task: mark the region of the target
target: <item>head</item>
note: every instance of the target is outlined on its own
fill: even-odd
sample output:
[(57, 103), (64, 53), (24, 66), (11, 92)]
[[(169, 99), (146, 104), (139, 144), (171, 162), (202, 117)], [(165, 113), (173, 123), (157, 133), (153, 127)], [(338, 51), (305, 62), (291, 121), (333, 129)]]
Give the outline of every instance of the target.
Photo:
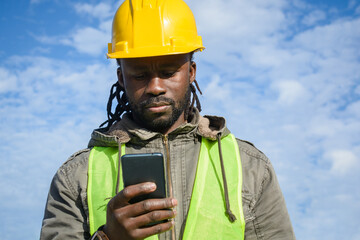
[[(175, 128), (188, 120), (196, 102), (197, 110), (201, 111), (200, 103), (196, 93), (196, 89), (200, 90), (196, 82), (196, 64), (193, 60), (193, 53), (187, 54), (181, 54), (151, 57), (139, 58), (117, 59), (118, 67), (117, 72), (118, 82), (113, 85), (108, 104), (108, 128), (114, 122), (120, 120), (122, 112), (129, 112), (135, 122), (147, 129), (165, 134), (175, 129)], [(119, 101), (114, 113), (111, 112), (112, 101), (115, 98)]]

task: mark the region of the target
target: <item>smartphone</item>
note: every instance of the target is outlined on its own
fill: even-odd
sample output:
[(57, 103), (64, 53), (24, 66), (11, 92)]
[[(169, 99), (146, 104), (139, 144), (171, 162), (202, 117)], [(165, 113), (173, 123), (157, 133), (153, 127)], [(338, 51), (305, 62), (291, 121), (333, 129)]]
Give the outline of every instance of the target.
[(149, 194), (139, 196), (134, 198), (129, 201), (129, 203), (134, 203), (145, 200), (151, 198), (167, 198), (166, 179), (164, 159), (162, 153), (143, 153), (141, 154), (126, 154), (121, 157), (122, 170), (123, 182), (125, 187), (136, 184), (146, 182), (154, 182), (157, 187), (155, 191)]

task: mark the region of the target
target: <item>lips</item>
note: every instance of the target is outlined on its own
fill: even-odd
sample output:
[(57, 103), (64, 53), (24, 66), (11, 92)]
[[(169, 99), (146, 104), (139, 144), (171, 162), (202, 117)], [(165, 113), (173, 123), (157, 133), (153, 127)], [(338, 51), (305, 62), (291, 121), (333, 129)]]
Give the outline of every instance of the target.
[(146, 107), (145, 105), (145, 108), (149, 108), (158, 107), (167, 106), (171, 104), (167, 102), (155, 102), (157, 103), (152, 103), (147, 105)]
[(155, 102), (157, 103), (152, 103), (145, 106), (145, 110), (146, 109), (149, 111), (156, 113), (163, 112), (167, 110), (170, 106), (171, 104), (167, 102)]

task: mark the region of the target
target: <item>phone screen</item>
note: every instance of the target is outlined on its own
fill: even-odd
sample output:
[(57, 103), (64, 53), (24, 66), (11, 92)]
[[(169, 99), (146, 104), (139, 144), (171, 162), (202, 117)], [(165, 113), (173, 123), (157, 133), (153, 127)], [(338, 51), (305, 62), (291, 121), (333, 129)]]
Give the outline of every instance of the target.
[(167, 198), (166, 189), (166, 184), (164, 163), (164, 159), (162, 153), (144, 153), (142, 154), (126, 154), (121, 157), (122, 171), (124, 186), (125, 187), (136, 184), (146, 182), (154, 182), (157, 187), (155, 191), (149, 194), (139, 196), (134, 198), (129, 201), (131, 203), (135, 203), (146, 199), (153, 198)]

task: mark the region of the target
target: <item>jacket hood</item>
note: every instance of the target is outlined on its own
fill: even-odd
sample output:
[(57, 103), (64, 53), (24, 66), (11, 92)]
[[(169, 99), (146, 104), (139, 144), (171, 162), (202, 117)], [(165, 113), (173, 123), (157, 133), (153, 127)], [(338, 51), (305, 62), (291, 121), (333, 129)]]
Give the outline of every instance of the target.
[[(163, 135), (160, 133), (151, 131), (140, 126), (133, 121), (130, 114), (127, 113), (123, 115), (122, 120), (112, 125), (109, 130), (103, 128), (95, 129), (92, 134), (89, 142), (88, 147), (100, 146), (105, 147), (117, 147), (121, 143), (126, 143), (135, 138), (144, 141), (146, 141)], [(225, 119), (221, 117), (205, 115), (206, 116), (201, 116), (197, 110), (195, 109), (191, 117), (189, 122), (184, 123), (168, 135), (185, 134), (195, 134), (209, 139), (215, 141), (219, 133), (222, 137), (227, 135), (231, 132), (227, 128)]]

